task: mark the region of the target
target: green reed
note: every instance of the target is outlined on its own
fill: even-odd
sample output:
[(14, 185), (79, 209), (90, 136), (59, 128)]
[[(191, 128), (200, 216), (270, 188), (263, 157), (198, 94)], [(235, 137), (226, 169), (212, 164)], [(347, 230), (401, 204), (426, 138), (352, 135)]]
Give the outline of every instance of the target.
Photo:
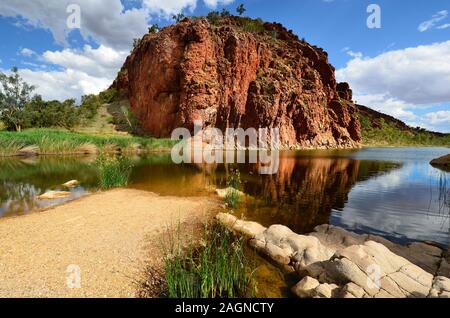
[(99, 172), (100, 182), (100, 187), (103, 189), (109, 189), (123, 187), (128, 185), (130, 174), (131, 174), (132, 164), (131, 160), (125, 157), (108, 156), (102, 155), (97, 158), (96, 163)]
[(198, 246), (192, 243), (186, 248), (181, 248), (178, 243), (173, 244), (170, 248), (165, 250), (165, 278), (168, 298), (222, 298), (251, 297), (254, 293), (254, 274), (255, 262), (251, 262), (245, 252), (245, 241), (236, 237), (222, 225), (214, 224), (205, 228), (203, 242)]

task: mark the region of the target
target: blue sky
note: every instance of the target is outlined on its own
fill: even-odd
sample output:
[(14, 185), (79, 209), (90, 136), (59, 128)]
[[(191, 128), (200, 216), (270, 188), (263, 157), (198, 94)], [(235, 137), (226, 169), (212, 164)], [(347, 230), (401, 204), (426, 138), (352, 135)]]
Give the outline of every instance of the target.
[[(348, 81), (354, 89), (356, 101), (400, 118), (410, 124), (436, 130), (450, 132), (450, 49), (450, 0), (370, 0), (241, 0), (135, 0), (131, 1), (109, 0), (31, 0), (27, 1), (1, 0), (0, 7), (0, 70), (4, 71), (18, 65), (24, 78), (39, 86), (38, 92), (47, 98), (63, 99), (89, 93), (96, 93), (109, 85), (129, 52), (133, 37), (140, 37), (153, 22), (163, 26), (171, 23), (169, 16), (181, 11), (186, 15), (204, 15), (213, 9), (227, 8), (234, 13), (237, 5), (243, 2), (247, 10), (246, 15), (282, 23), (312, 44), (322, 47), (329, 53), (330, 61), (336, 68), (338, 80)], [(67, 6), (72, 3), (79, 4), (81, 11), (81, 30), (67, 30)], [(373, 3), (381, 8), (381, 29), (369, 29), (366, 22), (369, 15), (366, 8)]]

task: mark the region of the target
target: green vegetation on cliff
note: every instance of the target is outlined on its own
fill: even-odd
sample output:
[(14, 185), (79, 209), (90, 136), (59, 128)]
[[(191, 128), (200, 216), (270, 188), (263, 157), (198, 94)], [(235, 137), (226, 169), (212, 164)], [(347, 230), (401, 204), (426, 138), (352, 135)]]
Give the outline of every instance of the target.
[(427, 131), (427, 130), (419, 128), (413, 128), (408, 126), (404, 123), (392, 117), (375, 111), (366, 107), (358, 105), (362, 134), (362, 142), (364, 146), (371, 147), (375, 147), (379, 146), (384, 147), (405, 147), (412, 146), (416, 147), (439, 146), (450, 147), (450, 134), (445, 134)]

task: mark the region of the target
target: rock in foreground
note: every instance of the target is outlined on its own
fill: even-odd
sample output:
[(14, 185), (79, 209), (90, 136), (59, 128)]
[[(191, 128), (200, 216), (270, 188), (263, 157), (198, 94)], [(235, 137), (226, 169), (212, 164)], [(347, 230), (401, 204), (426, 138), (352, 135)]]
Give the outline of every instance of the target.
[(345, 83), (337, 84), (335, 78), (335, 68), (329, 64), (326, 52), (301, 40), (279, 24), (264, 23), (258, 20), (234, 17), (219, 17), (215, 19), (200, 18), (192, 20), (188, 18), (157, 33), (145, 35), (126, 61), (113, 86), (129, 99), (132, 110), (138, 117), (146, 132), (156, 137), (170, 137), (174, 128), (185, 127), (192, 130), (194, 120), (202, 120), (205, 127), (217, 127), (223, 131), (227, 128), (279, 128), (283, 148), (331, 148), (358, 147), (361, 139), (360, 126), (350, 87)]
[(292, 288), (293, 293), (299, 297), (340, 298), (418, 298), (435, 297), (450, 298), (450, 274), (446, 266), (448, 259), (448, 253), (435, 246), (423, 243), (416, 243), (409, 246), (401, 246), (388, 241), (380, 237), (369, 235), (359, 235), (334, 226), (325, 225), (317, 227), (315, 231), (308, 235), (298, 235), (283, 225), (275, 225), (265, 228), (254, 223), (240, 220), (231, 215), (220, 214), (216, 217), (221, 223), (233, 230), (250, 238), (249, 243), (261, 253), (266, 255), (281, 267), (297, 273), (300, 279), (299, 283)]

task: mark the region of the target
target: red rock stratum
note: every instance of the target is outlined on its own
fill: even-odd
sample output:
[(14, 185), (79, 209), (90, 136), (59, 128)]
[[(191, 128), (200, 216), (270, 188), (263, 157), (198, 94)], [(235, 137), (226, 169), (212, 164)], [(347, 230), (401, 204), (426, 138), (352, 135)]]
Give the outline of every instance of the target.
[(361, 138), (360, 125), (349, 85), (345, 83), (336, 84), (334, 67), (329, 64), (327, 52), (305, 42), (279, 24), (266, 23), (246, 18), (224, 17), (215, 19), (200, 18), (196, 19), (186, 19), (159, 32), (145, 35), (127, 59), (113, 86), (118, 89), (129, 99), (132, 110), (138, 117), (146, 132), (156, 137), (169, 137), (175, 128), (182, 127), (193, 129), (193, 120), (202, 120), (205, 127), (230, 128), (280, 128), (281, 141), (284, 147), (299, 148), (331, 147), (336, 148), (359, 147)]

